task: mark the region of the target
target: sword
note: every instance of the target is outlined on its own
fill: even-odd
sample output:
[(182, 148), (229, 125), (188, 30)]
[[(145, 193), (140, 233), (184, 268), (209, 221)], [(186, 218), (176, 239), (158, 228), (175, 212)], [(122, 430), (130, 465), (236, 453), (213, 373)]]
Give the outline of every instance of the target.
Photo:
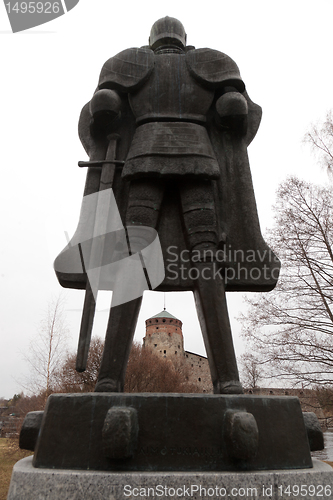
[[(76, 363), (76, 371), (83, 372), (86, 368), (89, 350), (96, 306), (97, 290), (95, 290), (95, 296), (89, 280), (87, 275), (86, 289), (80, 331)], [(116, 159), (117, 142), (120, 137), (116, 134), (111, 134), (105, 160), (98, 162), (102, 167), (100, 181), (99, 192), (112, 188), (115, 173), (116, 163), (120, 163)], [(106, 217), (99, 216), (99, 207), (97, 201), (97, 206), (95, 218), (95, 230), (98, 224), (98, 234), (101, 235), (105, 234), (108, 222)], [(98, 251), (100, 258), (100, 263), (102, 259), (103, 245), (98, 244), (98, 240), (93, 238), (92, 243), (91, 255), (95, 255)], [(81, 246), (79, 243), (79, 248), (83, 271), (86, 272)], [(91, 162), (84, 162), (89, 164)]]

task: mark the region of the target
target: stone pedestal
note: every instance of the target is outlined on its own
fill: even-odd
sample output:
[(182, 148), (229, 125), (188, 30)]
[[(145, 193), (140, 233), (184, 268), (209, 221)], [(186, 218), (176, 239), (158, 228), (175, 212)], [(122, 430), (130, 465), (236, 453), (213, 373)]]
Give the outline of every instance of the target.
[(161, 498), (299, 498), (331, 498), (331, 485), (333, 481), (333, 468), (321, 462), (312, 463), (310, 449), (321, 449), (314, 444), (318, 431), (308, 414), (310, 423), (305, 424), (298, 399), (287, 397), (264, 397), (238, 395), (144, 394), (92, 393), (88, 394), (59, 394), (50, 396), (44, 413), (36, 412), (27, 415), (20, 434), (20, 447), (34, 450), (34, 456), (20, 461), (14, 467), (8, 500), (113, 500), (142, 497)]
[(139, 498), (146, 498), (203, 499), (207, 498), (220, 499), (246, 499), (250, 498), (261, 499), (297, 499), (312, 500), (317, 497), (325, 500), (332, 499), (333, 479), (333, 470), (328, 464), (315, 460), (313, 462), (314, 467), (310, 469), (236, 472), (113, 472), (48, 469), (37, 469), (32, 466), (32, 456), (18, 462), (14, 467), (10, 488), (7, 500), (119, 500)]
[(91, 393), (87, 394), (57, 394), (50, 396), (43, 417), (33, 415), (32, 421), (40, 424), (40, 429), (33, 434), (38, 437), (35, 447), (28, 447), (31, 443), (30, 435), (33, 427), (28, 421), (23, 424), (20, 447), (34, 450), (34, 468), (75, 469), (84, 470), (150, 472), (154, 471), (191, 472), (245, 471), (283, 469), (303, 469), (312, 467), (308, 437), (299, 401), (292, 397), (265, 397), (241, 395), (149, 394)]

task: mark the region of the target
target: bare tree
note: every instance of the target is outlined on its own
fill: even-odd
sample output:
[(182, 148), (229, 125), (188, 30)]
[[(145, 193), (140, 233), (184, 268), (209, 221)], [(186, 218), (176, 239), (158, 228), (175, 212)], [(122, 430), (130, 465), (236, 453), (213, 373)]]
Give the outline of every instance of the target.
[(68, 336), (69, 330), (66, 324), (63, 307), (64, 303), (63, 299), (60, 295), (59, 297), (50, 301), (47, 308), (45, 315), (41, 321), (36, 336), (31, 340), (27, 354), (24, 356), (30, 367), (30, 377), (22, 384), (31, 394), (45, 393), (45, 400), (54, 389), (55, 379), (55, 375), (66, 353)]
[(281, 184), (275, 208), (275, 226), (269, 237), (269, 243), (282, 260), (282, 274), (276, 289), (269, 294), (263, 294), (247, 300), (249, 305), (248, 314), (242, 317), (244, 335), (261, 362), (271, 369), (271, 376), (278, 376), (296, 383), (323, 385), (333, 382), (333, 206), (331, 190), (323, 187), (312, 185), (293, 177)]
[[(124, 391), (129, 393), (138, 392), (199, 392), (200, 390), (197, 386), (188, 382), (188, 374), (184, 364), (179, 362), (175, 364), (170, 361), (160, 357), (146, 348), (134, 342), (132, 347), (127, 368)], [(76, 354), (69, 354), (57, 374), (57, 383), (55, 389), (56, 392), (92, 392), (97, 382), (98, 373), (103, 351), (104, 344), (102, 340), (98, 338), (93, 338), (91, 344), (87, 364), (87, 368), (85, 372), (79, 373), (75, 370)]]
[(86, 371), (80, 373), (76, 371), (76, 353), (69, 353), (62, 364), (59, 368), (56, 374), (56, 379), (55, 392), (77, 392), (75, 393), (84, 392), (93, 392), (96, 384), (104, 347), (103, 341), (98, 337), (94, 337), (91, 341), (87, 363)]
[(304, 138), (304, 142), (310, 145), (314, 153), (317, 157), (320, 165), (324, 167), (330, 175), (333, 175), (333, 111), (329, 110), (323, 122), (317, 124), (313, 124), (310, 129), (306, 134)]
[(260, 380), (264, 378), (264, 370), (263, 366), (256, 358), (252, 353), (246, 353), (240, 356), (240, 375), (243, 387), (247, 389), (254, 390), (258, 388), (258, 384)]
[(174, 363), (170, 360), (160, 357), (149, 349), (137, 344), (133, 344), (126, 373), (125, 384), (125, 392), (163, 392), (167, 393), (174, 392), (179, 393), (200, 392), (200, 389), (195, 385), (188, 382), (188, 378), (184, 363), (176, 362)]

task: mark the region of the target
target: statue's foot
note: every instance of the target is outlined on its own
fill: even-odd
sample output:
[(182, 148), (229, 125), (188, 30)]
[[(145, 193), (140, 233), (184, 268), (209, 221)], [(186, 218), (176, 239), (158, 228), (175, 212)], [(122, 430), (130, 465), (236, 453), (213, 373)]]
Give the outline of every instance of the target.
[(214, 387), (214, 393), (217, 394), (243, 394), (243, 389), (241, 383), (238, 381), (229, 381), (227, 382), (218, 382)]
[(105, 378), (98, 380), (98, 381), (95, 387), (94, 392), (123, 392), (121, 387), (119, 383), (118, 383), (114, 380), (110, 378)]

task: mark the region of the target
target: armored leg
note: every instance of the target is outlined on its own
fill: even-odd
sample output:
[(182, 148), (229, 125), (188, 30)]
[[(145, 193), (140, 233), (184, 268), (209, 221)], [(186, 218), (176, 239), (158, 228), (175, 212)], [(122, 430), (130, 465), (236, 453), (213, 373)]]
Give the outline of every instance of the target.
[[(206, 348), (214, 390), (214, 393), (221, 394), (226, 394), (243, 393), (242, 388), (240, 383), (233, 343), (231, 329), (227, 307), (223, 277), (213, 275), (218, 274), (213, 262), (194, 263), (198, 271), (198, 278), (196, 281), (194, 294), (196, 306)], [(206, 278), (211, 275), (211, 279)]]
[(212, 188), (211, 181), (190, 179), (180, 185), (180, 192), (183, 216), (189, 248), (191, 251), (196, 250), (202, 251), (207, 250), (211, 250), (216, 251), (217, 243), (217, 221)]
[[(142, 300), (142, 296), (129, 302), (111, 308), (106, 334), (105, 344), (98, 381), (94, 392), (123, 392), (126, 369)], [(138, 253), (149, 244), (151, 234), (150, 227), (155, 228), (158, 221), (160, 207), (163, 195), (163, 186), (156, 181), (152, 182), (146, 181), (134, 181), (130, 188), (128, 208), (126, 218), (126, 225), (129, 229), (130, 237), (130, 254)]]
[(134, 225), (137, 226), (142, 225), (156, 228), (159, 216), (164, 190), (164, 183), (156, 179), (146, 179), (142, 180), (136, 180), (132, 181), (130, 186), (128, 206), (126, 216), (126, 226)]
[(196, 306), (205, 344), (215, 393), (243, 393), (239, 378), (225, 294), (225, 289), (223, 277), (214, 259), (218, 241), (216, 213), (214, 208), (213, 193), (210, 181), (193, 181), (183, 186), (181, 190), (181, 198), (184, 222), (189, 246), (192, 253), (193, 266), (197, 268), (197, 277), (194, 291)]
[(95, 388), (95, 392), (123, 392), (126, 369), (131, 348), (136, 325), (142, 301), (142, 297), (115, 307), (111, 307), (107, 329), (105, 343), (98, 381)]

